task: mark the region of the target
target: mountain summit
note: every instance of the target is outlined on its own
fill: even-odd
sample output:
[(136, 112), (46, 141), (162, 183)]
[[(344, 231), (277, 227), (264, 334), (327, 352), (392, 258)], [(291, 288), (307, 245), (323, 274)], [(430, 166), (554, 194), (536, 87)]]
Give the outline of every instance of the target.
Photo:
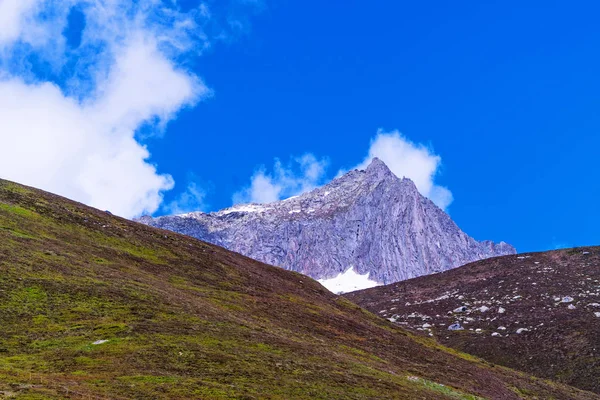
[(375, 158), (365, 170), (353, 170), (322, 187), (299, 196), (268, 204), (245, 204), (211, 213), (194, 213), (156, 218), (144, 217), (140, 221), (149, 225), (183, 233), (224, 247), (264, 262), (308, 275), (319, 280), (333, 291), (344, 292), (381, 284), (386, 284), (453, 268), (474, 261), (495, 256), (515, 253), (515, 249), (506, 243), (478, 242), (460, 230), (447, 214), (419, 193), (411, 179), (396, 177), (382, 160)]

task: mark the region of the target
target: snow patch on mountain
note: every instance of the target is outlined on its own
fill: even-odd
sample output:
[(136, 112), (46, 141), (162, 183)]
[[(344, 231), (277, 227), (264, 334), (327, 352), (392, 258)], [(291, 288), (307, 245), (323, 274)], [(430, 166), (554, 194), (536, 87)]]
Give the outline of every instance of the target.
[(340, 294), (380, 286), (381, 284), (375, 281), (369, 279), (370, 272), (363, 275), (357, 273), (353, 268), (349, 268), (346, 272), (340, 273), (337, 277), (329, 279), (321, 279), (317, 281), (323, 285), (323, 286), (333, 293)]
[(245, 204), (236, 206), (222, 210), (214, 214), (223, 216), (233, 213), (245, 213), (260, 212), (268, 210), (268, 208), (262, 205), (258, 204)]

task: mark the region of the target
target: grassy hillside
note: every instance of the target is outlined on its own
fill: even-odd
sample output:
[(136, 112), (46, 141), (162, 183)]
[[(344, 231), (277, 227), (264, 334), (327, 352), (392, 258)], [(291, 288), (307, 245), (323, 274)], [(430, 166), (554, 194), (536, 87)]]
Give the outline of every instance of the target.
[(331, 293), (307, 277), (275, 268), (193, 239), (130, 222), (56, 196), (0, 180), (0, 397), (23, 399), (100, 398), (121, 399), (304, 399), (517, 399), (522, 398), (595, 399), (599, 396), (523, 375), (441, 347), (429, 339), (413, 335)]
[[(496, 363), (595, 392), (600, 394), (600, 247), (582, 248), (508, 256), (479, 261), (450, 271), (351, 294), (347, 297), (385, 318), (389, 318), (404, 327), (433, 335), (444, 344)], [(463, 330), (451, 331), (447, 328), (456, 322), (462, 326)]]

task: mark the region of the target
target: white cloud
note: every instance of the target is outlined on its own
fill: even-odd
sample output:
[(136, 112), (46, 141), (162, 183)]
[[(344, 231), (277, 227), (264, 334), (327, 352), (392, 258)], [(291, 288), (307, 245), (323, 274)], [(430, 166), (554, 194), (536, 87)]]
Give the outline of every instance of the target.
[(325, 176), (325, 172), (328, 162), (325, 158), (320, 160), (311, 154), (306, 154), (300, 157), (294, 158), (286, 167), (277, 158), (272, 173), (268, 173), (263, 166), (252, 176), (250, 186), (234, 194), (233, 199), (233, 204), (245, 203), (249, 202), (256, 203), (269, 203), (306, 192), (313, 189), (323, 183)]
[(28, 35), (32, 38), (35, 36), (25, 30), (25, 26), (32, 28), (39, 33), (39, 26), (31, 27), (28, 20), (41, 2), (40, 0), (0, 0), (0, 46), (5, 45), (20, 38), (23, 35)]
[[(160, 130), (183, 108), (194, 104), (211, 93), (199, 78), (179, 65), (182, 56), (193, 52), (198, 53), (208, 46), (201, 24), (208, 14), (205, 4), (187, 13), (180, 12), (175, 3), (169, 0), (142, 0), (135, 2), (123, 0), (0, 0), (0, 140), (2, 147), (0, 162), (0, 177), (45, 189), (126, 217), (155, 212), (162, 202), (162, 193), (175, 185), (170, 175), (158, 173), (155, 166), (148, 162), (150, 155), (145, 147), (136, 140), (136, 131), (145, 125)], [(81, 44), (76, 50), (68, 48), (63, 33), (67, 27), (67, 15), (74, 6), (80, 7), (86, 18)], [(35, 73), (28, 60), (31, 55), (43, 61), (43, 80)]]
[[(441, 167), (441, 157), (433, 153), (431, 149), (421, 144), (416, 144), (402, 135), (397, 131), (387, 132), (379, 130), (377, 134), (371, 141), (368, 153), (364, 160), (353, 169), (366, 169), (375, 156), (383, 161), (396, 176), (410, 178), (415, 184), (420, 193), (431, 200), (439, 207), (444, 210), (452, 203), (453, 199), (452, 193), (446, 188), (435, 183), (435, 179)], [(326, 159), (318, 160), (313, 154), (308, 154), (295, 159), (285, 167), (277, 158), (272, 173), (267, 172), (263, 165), (252, 176), (250, 185), (241, 191), (234, 194), (233, 199), (234, 204), (249, 202), (260, 203), (269, 203), (309, 191), (325, 183), (327, 163)], [(342, 170), (337, 173), (338, 177), (348, 171)]]
[(206, 208), (205, 198), (207, 193), (198, 183), (192, 181), (188, 183), (187, 189), (183, 192), (174, 200), (164, 205), (164, 209), (168, 214), (175, 215), (185, 214), (186, 213), (196, 211), (204, 211)]
[(440, 208), (446, 210), (453, 200), (452, 193), (446, 188), (436, 184), (435, 180), (441, 165), (441, 157), (435, 154), (426, 146), (412, 142), (397, 131), (387, 132), (380, 130), (371, 142), (367, 157), (355, 169), (365, 169), (375, 157), (383, 161), (396, 176), (410, 178), (415, 184), (420, 193), (431, 200)]

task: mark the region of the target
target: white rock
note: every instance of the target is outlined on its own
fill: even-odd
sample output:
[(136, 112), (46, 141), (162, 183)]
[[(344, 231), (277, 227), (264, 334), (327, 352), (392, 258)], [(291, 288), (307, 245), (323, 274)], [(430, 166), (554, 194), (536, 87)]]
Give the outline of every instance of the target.
[(489, 307), (488, 307), (484, 305), (485, 306), (481, 306), (479, 309), (479, 311), (483, 313), (483, 312), (487, 312), (489, 309)]
[(499, 329), (497, 330), (506, 330), (507, 328), (503, 326), (501, 326), (497, 328)]
[(493, 332), (491, 335), (491, 336), (496, 337), (502, 337), (500, 336), (502, 335), (497, 332)]
[(594, 315), (599, 318), (600, 318), (600, 312), (595, 312)]
[(465, 329), (458, 323), (456, 323), (451, 325), (446, 329), (454, 331), (462, 330)]
[(574, 301), (574, 299), (573, 298), (569, 296), (566, 296), (562, 298), (561, 302), (564, 303), (569, 303)]
[(498, 313), (502, 314), (505, 313), (506, 310), (502, 307), (499, 307), (498, 309)]
[(569, 304), (568, 309), (573, 310), (577, 308), (572, 304)]
[(516, 333), (519, 334), (523, 333), (524, 332), (525, 332), (529, 330), (526, 328), (520, 328), (518, 329), (517, 329)]
[(93, 341), (92, 345), (100, 345), (108, 342), (108, 340), (98, 340), (94, 342)]

